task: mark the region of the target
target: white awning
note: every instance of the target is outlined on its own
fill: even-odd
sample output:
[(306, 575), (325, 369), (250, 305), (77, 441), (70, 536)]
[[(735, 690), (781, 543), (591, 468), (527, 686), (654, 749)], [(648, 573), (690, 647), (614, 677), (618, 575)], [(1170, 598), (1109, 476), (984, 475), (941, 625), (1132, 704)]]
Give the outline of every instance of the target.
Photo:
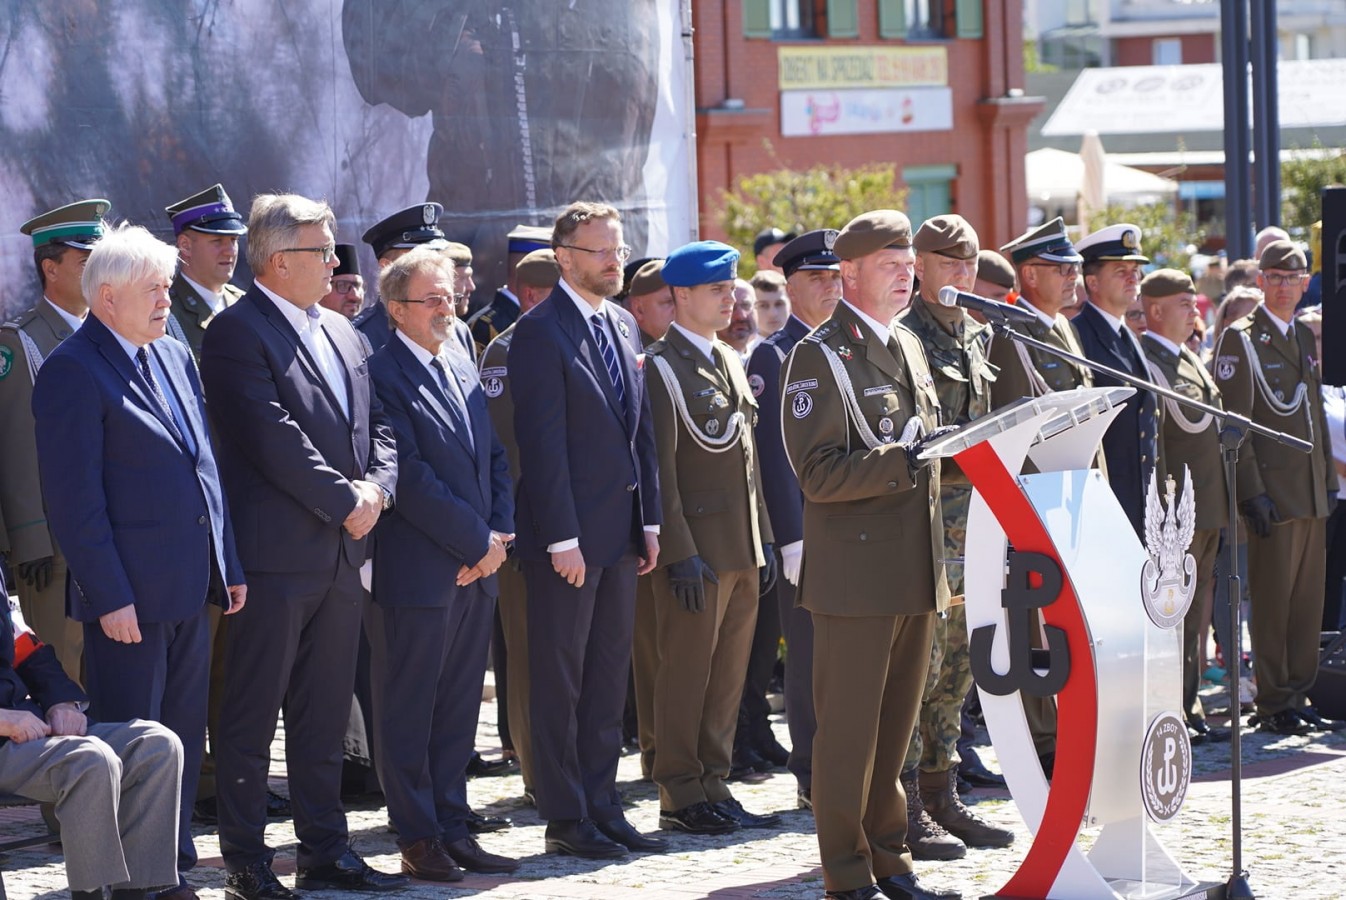
[[(1084, 186), (1084, 162), (1079, 154), (1050, 148), (1045, 148), (1027, 153), (1025, 158), (1028, 198), (1031, 205), (1046, 207), (1068, 206), (1073, 209), (1078, 195)], [(1121, 165), (1108, 158), (1104, 167), (1104, 185), (1107, 200), (1135, 204), (1141, 204), (1169, 197), (1179, 189), (1177, 182), (1137, 169)]]
[[(1092, 130), (1100, 134), (1186, 133), (1223, 131), (1223, 73), (1221, 64), (1095, 68), (1083, 70), (1042, 129), (1043, 136), (1082, 135)], [(1278, 70), (1279, 126), (1283, 129), (1346, 126), (1346, 58), (1279, 62)]]

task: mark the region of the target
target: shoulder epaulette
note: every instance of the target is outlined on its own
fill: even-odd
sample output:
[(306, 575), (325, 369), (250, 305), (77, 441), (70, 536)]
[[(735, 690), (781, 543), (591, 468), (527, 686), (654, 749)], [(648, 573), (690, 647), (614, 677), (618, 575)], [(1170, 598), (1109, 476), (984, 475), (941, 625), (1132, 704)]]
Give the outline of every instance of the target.
[(661, 355), (668, 350), (668, 343), (662, 338), (647, 344), (642, 353), (649, 355)]
[(839, 326), (837, 322), (833, 321), (829, 321), (820, 326), (809, 334), (804, 340), (805, 342), (819, 343), (839, 330)]

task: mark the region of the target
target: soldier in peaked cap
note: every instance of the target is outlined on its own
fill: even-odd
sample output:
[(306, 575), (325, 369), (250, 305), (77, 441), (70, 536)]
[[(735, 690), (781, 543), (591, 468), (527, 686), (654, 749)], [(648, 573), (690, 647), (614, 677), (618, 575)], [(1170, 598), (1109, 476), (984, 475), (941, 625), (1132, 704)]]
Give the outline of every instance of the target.
[(726, 785), (760, 593), (775, 580), (773, 537), (757, 480), (758, 467), (752, 432), (757, 409), (736, 351), (715, 335), (728, 325), (733, 309), (738, 250), (716, 241), (698, 241), (671, 252), (661, 272), (675, 297), (675, 318), (664, 337), (646, 347), (645, 355), (663, 504), (660, 567), (652, 574), (658, 656), (653, 703), (656, 752), (652, 775), (660, 791), (660, 826), (700, 834), (724, 833), (739, 828), (771, 827), (779, 818), (746, 812)]
[(773, 226), (760, 230), (754, 239), (753, 248), (757, 270), (780, 270), (775, 258), (784, 245), (796, 238), (796, 234), (785, 232)]
[(0, 472), (0, 520), (7, 526), (8, 560), (15, 573), (23, 619), (53, 647), (71, 679), (80, 681), (83, 641), (82, 626), (66, 617), (66, 560), (50, 531), (40, 483), (31, 397), (38, 370), (49, 355), (81, 325), (89, 310), (79, 284), (84, 264), (94, 244), (104, 234), (104, 218), (111, 204), (98, 198), (65, 205), (25, 222), (19, 230), (33, 240), (35, 265), (44, 296), (13, 321), (0, 326)]
[[(440, 203), (428, 202), (405, 208), (387, 217), (367, 230), (361, 239), (373, 249), (381, 270), (414, 247), (428, 244), (447, 250), (449, 242), (437, 223), (444, 210)], [(377, 300), (354, 318), (351, 323), (366, 337), (374, 351), (383, 348), (391, 335), (386, 310), (381, 300)], [(445, 346), (462, 350), (475, 364), (476, 358), (476, 346), (465, 323), (455, 316), (452, 335)]]
[[(929, 664), (918, 720), (908, 746), (902, 775), (908, 806), (908, 843), (916, 859), (949, 859), (964, 855), (965, 847), (1003, 847), (1013, 842), (1013, 833), (984, 821), (962, 803), (956, 788), (962, 704), (972, 684), (965, 610), (957, 601), (934, 625)], [(960, 307), (946, 307), (938, 301), (938, 292), (948, 285), (964, 292), (971, 291), (977, 272), (980, 247), (976, 232), (962, 216), (947, 214), (925, 220), (912, 239), (920, 295), (896, 318), (922, 341), (940, 404), (941, 423), (961, 426), (987, 414), (996, 373), (986, 356), (991, 331)], [(941, 469), (942, 559), (957, 560), (963, 558), (972, 485), (954, 462), (946, 461)], [(960, 563), (945, 563), (950, 594), (960, 600), (963, 593), (963, 571)]]
[(247, 232), (242, 216), (235, 210), (229, 197), (220, 183), (165, 208), (174, 228), (180, 263), (169, 293), (172, 305), (168, 328), (170, 334), (188, 345), (194, 357), (199, 359), (201, 342), (206, 328), (217, 313), (238, 300), (244, 292), (230, 283), (238, 258), (239, 238)]
[[(1150, 261), (1141, 252), (1141, 228), (1131, 224), (1111, 225), (1083, 238), (1076, 247), (1083, 259), (1083, 275), (1088, 301), (1072, 322), (1085, 356), (1094, 361), (1141, 378), (1148, 378), (1148, 368), (1137, 337), (1125, 323), (1125, 313), (1138, 298), (1143, 265)], [(1158, 432), (1156, 397), (1141, 389), (1126, 400), (1124, 408), (1108, 428), (1102, 441), (1109, 483), (1138, 535), (1142, 534), (1146, 491), (1156, 464)], [(1116, 386), (1121, 383), (1106, 374), (1094, 373), (1094, 384), (1100, 387)]]
[(1325, 558), (1325, 522), (1337, 502), (1338, 475), (1334, 467), (1322, 397), (1321, 367), (1312, 333), (1293, 316), (1309, 280), (1305, 254), (1289, 240), (1269, 242), (1259, 258), (1258, 284), (1264, 292), (1265, 302), (1224, 330), (1216, 350), (1215, 375), (1227, 408), (1259, 423), (1314, 443), (1308, 455), (1253, 433), (1245, 443), (1239, 457), (1237, 488), (1241, 512), (1248, 526), (1248, 563), (1252, 602), (1250, 628), (1258, 689), (1254, 722), (1258, 729), (1287, 735), (1340, 728), (1314, 711), (1309, 696), (1317, 676)]
[[(816, 727), (812, 695), (813, 628), (810, 614), (795, 603), (803, 550), (803, 497), (783, 444), (780, 427), (780, 372), (786, 356), (813, 328), (825, 322), (841, 296), (840, 261), (832, 249), (838, 233), (835, 229), (818, 229), (796, 236), (781, 246), (771, 261), (786, 279), (791, 311), (784, 327), (755, 347), (748, 364), (749, 386), (760, 407), (755, 435), (761, 466), (760, 485), (777, 540), (777, 557), (782, 575), (759, 609), (759, 634), (764, 627), (779, 628), (790, 650), (786, 657), (786, 707), (792, 749), (786, 754), (771, 732), (765, 698), (765, 640), (754, 640), (758, 651), (750, 661), (735, 751), (735, 766), (763, 769), (784, 763), (797, 778), (797, 803), (807, 809), (811, 802), (813, 735)], [(773, 615), (766, 607), (769, 602), (777, 604)]]
[(500, 334), (510, 327), (522, 313), (522, 307), (517, 276), (517, 266), (526, 255), (541, 249), (550, 249), (552, 229), (520, 224), (507, 235), (508, 246), (506, 284), (495, 292), (492, 301), (466, 320), (480, 351)]
[[(881, 893), (925, 900), (960, 896), (921, 885), (914, 873), (907, 838), (906, 800), (898, 776), (918, 712), (930, 656), (935, 611), (947, 609), (949, 595), (942, 557), (939, 463), (918, 459), (926, 434), (939, 427), (939, 401), (920, 339), (893, 317), (910, 302), (914, 275), (911, 223), (902, 212), (878, 209), (853, 219), (833, 240), (847, 294), (828, 319), (794, 347), (785, 363), (781, 407), (783, 439), (804, 496), (803, 537), (807, 551), (797, 602), (812, 613), (815, 633), (814, 684), (817, 719), (811, 797), (827, 896), (839, 900), (867, 900)], [(894, 587), (893, 572), (902, 572), (902, 584)]]

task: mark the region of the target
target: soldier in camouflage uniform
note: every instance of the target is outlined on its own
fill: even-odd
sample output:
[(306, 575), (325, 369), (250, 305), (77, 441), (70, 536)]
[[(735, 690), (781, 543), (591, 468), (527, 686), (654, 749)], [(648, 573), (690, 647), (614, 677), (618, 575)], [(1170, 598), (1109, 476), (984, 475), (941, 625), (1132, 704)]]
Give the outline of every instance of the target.
[[(968, 847), (1004, 847), (1013, 842), (1013, 833), (985, 822), (961, 804), (956, 785), (962, 704), (972, 684), (965, 610), (961, 603), (963, 591), (962, 565), (972, 485), (955, 464), (946, 460), (942, 470), (940, 496), (944, 527), (943, 554), (953, 604), (946, 618), (937, 618), (920, 714), (909, 745), (901, 776), (908, 787), (909, 842), (916, 858), (946, 859), (962, 857)], [(970, 292), (977, 274), (978, 238), (971, 226), (958, 215), (944, 215), (925, 221), (913, 237), (920, 294), (897, 319), (923, 341), (940, 404), (942, 423), (961, 426), (989, 412), (995, 371), (986, 358), (991, 329), (977, 322), (960, 307), (946, 307), (937, 302), (938, 291), (947, 285)]]

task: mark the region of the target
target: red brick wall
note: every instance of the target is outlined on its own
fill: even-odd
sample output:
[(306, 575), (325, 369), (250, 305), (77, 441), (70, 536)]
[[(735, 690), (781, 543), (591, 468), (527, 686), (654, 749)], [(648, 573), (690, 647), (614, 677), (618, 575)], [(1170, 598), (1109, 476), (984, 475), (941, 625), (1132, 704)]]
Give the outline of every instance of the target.
[(1216, 62), (1216, 37), (1212, 34), (1166, 35), (1120, 38), (1114, 40), (1114, 62), (1119, 66), (1153, 65), (1153, 42), (1157, 39), (1167, 37), (1178, 37), (1182, 44), (1182, 64), (1211, 63)]

